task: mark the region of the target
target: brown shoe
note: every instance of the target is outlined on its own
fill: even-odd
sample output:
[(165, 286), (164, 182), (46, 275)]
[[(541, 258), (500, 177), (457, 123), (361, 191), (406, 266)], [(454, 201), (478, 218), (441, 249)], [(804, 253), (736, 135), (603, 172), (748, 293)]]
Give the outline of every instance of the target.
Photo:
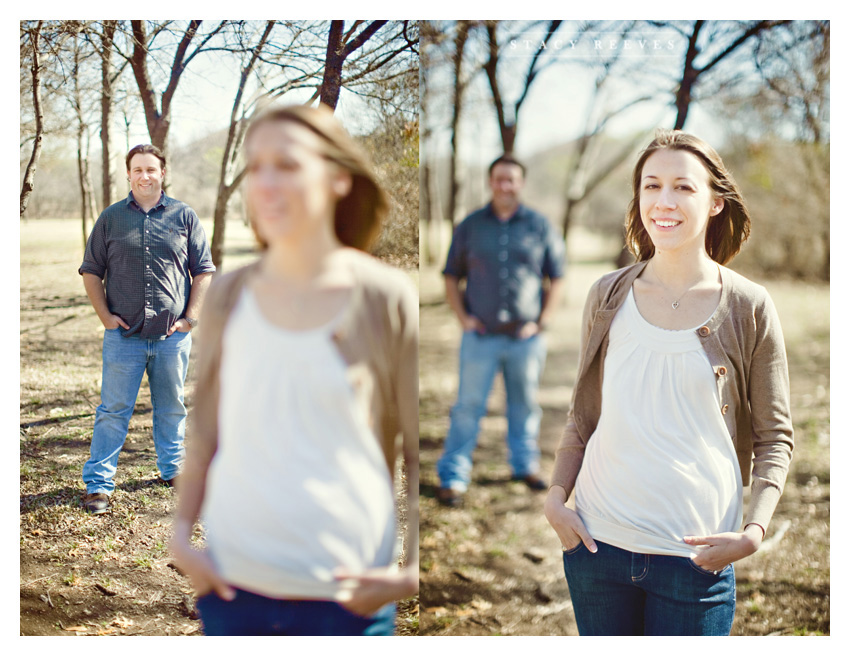
[(441, 488), (437, 491), (437, 499), (441, 505), (454, 508), (462, 506), (463, 502), (463, 494), (451, 488)]
[(82, 504), (83, 509), (93, 515), (105, 513), (110, 507), (109, 496), (104, 493), (94, 493), (90, 494), (87, 494), (83, 497)]
[(523, 477), (513, 477), (513, 481), (520, 481), (525, 483), (530, 490), (539, 491), (547, 490), (549, 486), (538, 474), (531, 474)]

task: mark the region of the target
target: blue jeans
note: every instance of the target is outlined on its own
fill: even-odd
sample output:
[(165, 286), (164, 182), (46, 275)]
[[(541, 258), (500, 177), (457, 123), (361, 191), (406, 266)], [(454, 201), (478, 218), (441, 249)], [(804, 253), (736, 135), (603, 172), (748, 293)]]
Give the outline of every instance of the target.
[(201, 618), (205, 636), (355, 636), (359, 635), (380, 636), (393, 636), (395, 627), (396, 607), (394, 603), (387, 604), (371, 617), (364, 617), (354, 614), (335, 602), (322, 600), (297, 600), (273, 599), (236, 588), (236, 598), (231, 601), (225, 601), (212, 592), (197, 599), (196, 606)]
[(580, 635), (617, 635), (696, 636), (730, 635), (735, 608), (735, 573), (731, 563), (718, 574), (697, 567), (688, 557), (634, 553), (597, 541), (598, 552), (593, 555), (582, 543), (563, 554), (564, 567)]
[(119, 455), (123, 447), (143, 375), (147, 372), (153, 410), (153, 440), (157, 455), (157, 466), (163, 479), (169, 480), (178, 474), (184, 458), (184, 439), (186, 411), (183, 401), (183, 391), (191, 346), (191, 333), (174, 332), (171, 336), (160, 340), (123, 337), (121, 327), (104, 332), (101, 403), (97, 409), (91, 445), (91, 457), (83, 468), (83, 478), (88, 493), (112, 493)]
[(451, 423), (444, 445), (444, 453), (436, 465), (442, 486), (465, 492), (471, 479), (472, 459), (478, 436), (480, 419), (485, 415), (487, 401), (496, 373), (501, 371), (506, 388), (509, 457), (514, 476), (523, 477), (538, 472), (540, 452), (537, 441), (542, 413), (537, 398), (539, 383), (546, 357), (546, 347), (542, 334), (523, 340), (501, 335), (483, 335), (473, 332), (464, 332), (460, 348), (460, 368), (458, 398), (450, 413)]

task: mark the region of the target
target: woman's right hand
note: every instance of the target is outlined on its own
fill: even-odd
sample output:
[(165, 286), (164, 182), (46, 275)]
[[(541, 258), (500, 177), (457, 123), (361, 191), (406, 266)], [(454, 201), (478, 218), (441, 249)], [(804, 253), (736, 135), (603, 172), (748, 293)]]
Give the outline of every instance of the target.
[(553, 486), (547, 495), (544, 505), (544, 513), (548, 521), (558, 536), (564, 550), (571, 550), (582, 542), (592, 554), (597, 551), (597, 547), (578, 514), (566, 506), (565, 490), (558, 486)]
[(201, 597), (210, 592), (214, 592), (225, 601), (232, 601), (235, 597), (235, 590), (226, 583), (218, 574), (212, 561), (206, 552), (194, 548), (188, 541), (174, 538), (171, 543), (170, 548), (176, 565), (181, 572), (189, 578), (197, 596)]

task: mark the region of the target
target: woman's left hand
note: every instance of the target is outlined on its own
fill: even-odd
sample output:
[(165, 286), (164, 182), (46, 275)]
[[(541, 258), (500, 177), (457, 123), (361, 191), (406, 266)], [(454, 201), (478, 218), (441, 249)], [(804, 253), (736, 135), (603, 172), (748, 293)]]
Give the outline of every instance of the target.
[(381, 568), (371, 569), (361, 574), (351, 574), (342, 569), (335, 571), (335, 579), (352, 581), (357, 584), (350, 590), (350, 597), (338, 602), (346, 609), (358, 615), (369, 616), (376, 612), (387, 603), (415, 595), (418, 591), (418, 572), (410, 567), (400, 570)]
[(756, 552), (761, 544), (763, 537), (763, 530), (759, 525), (750, 524), (741, 532), (729, 532), (700, 537), (690, 536), (684, 538), (685, 543), (694, 546), (705, 546), (693, 560), (694, 564), (706, 570), (718, 572), (731, 563), (746, 557)]

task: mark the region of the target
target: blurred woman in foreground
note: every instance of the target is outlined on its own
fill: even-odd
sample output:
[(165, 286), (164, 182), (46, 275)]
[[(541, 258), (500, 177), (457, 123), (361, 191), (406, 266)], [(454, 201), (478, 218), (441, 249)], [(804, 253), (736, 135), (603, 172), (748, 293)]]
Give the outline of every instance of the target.
[[(565, 430), (559, 446), (544, 512), (564, 547), (563, 561), (579, 631), (582, 635), (729, 635), (735, 606), (734, 562), (758, 550), (783, 488), (793, 447), (787, 363), (782, 333), (775, 307), (765, 289), (723, 266), (734, 257), (749, 234), (750, 218), (738, 188), (717, 153), (700, 139), (678, 131), (661, 131), (641, 155), (633, 173), (633, 196), (626, 222), (627, 242), (639, 263), (605, 275), (592, 286), (585, 305), (579, 371)], [(743, 521), (743, 486), (751, 483), (751, 498)], [(564, 505), (575, 486), (575, 511)]]
[[(394, 632), (395, 601), (415, 594), (418, 586), (418, 301), (414, 285), (405, 274), (363, 253), (378, 231), (387, 202), (359, 148), (327, 109), (296, 106), (273, 110), (252, 123), (246, 137), (247, 174), (244, 188), (251, 223), (264, 251), (258, 262), (217, 279), (210, 289), (199, 324), (202, 340), (186, 467), (178, 482), (179, 500), (172, 548), (178, 567), (192, 579), (206, 635), (390, 635)], [(393, 477), (400, 433), (406, 474), (407, 567), (399, 571)], [(200, 514), (206, 529), (206, 551), (191, 547), (192, 528)]]

